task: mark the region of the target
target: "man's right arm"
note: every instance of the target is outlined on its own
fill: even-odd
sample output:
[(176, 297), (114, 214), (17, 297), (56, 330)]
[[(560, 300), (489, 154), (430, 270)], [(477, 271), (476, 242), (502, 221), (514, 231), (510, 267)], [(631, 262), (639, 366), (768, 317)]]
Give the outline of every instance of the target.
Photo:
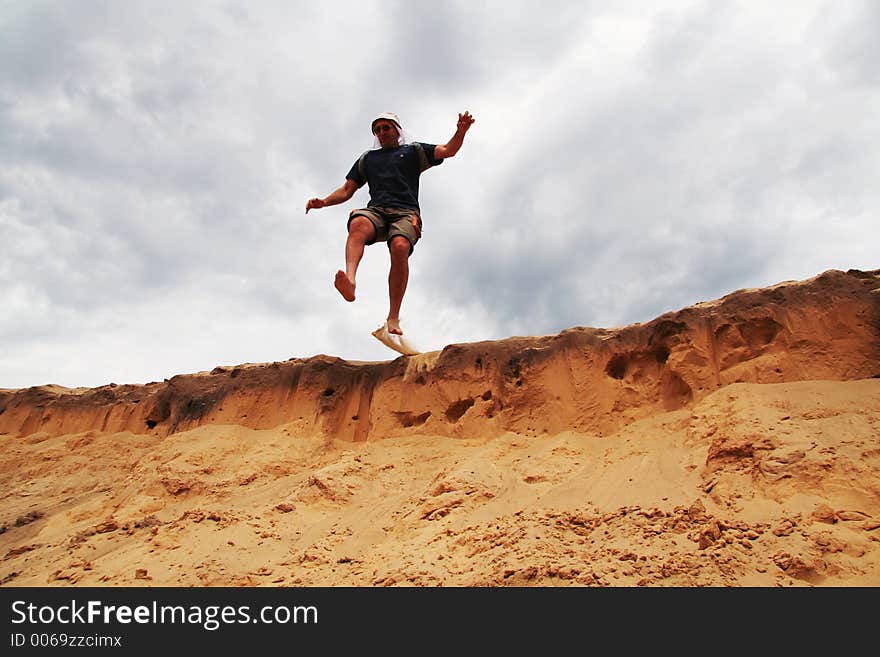
[(317, 209), (346, 202), (351, 198), (358, 189), (358, 185), (352, 180), (347, 178), (342, 186), (324, 198), (313, 198), (308, 201), (306, 205), (306, 214), (311, 209)]

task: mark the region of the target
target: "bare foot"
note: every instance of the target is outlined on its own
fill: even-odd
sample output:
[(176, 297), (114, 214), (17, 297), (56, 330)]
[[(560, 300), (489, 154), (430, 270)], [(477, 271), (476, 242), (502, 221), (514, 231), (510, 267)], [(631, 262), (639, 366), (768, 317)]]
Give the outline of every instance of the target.
[(399, 318), (389, 318), (386, 320), (387, 324), (388, 332), (392, 334), (399, 335), (403, 335), (403, 332), (400, 326), (399, 322)]
[(336, 273), (334, 285), (335, 287), (346, 301), (353, 302), (355, 299), (355, 285), (341, 269)]

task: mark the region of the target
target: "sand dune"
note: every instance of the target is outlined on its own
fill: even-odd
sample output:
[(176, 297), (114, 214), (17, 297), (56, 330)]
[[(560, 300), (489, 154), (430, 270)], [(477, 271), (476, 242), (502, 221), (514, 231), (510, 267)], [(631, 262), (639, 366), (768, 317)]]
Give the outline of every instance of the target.
[(0, 392), (0, 475), (3, 486), (0, 583), (11, 586), (878, 586), (880, 576), (880, 270), (825, 273), (813, 279), (740, 292), (620, 329), (574, 328), (557, 335), (448, 346), (444, 351), (379, 363), (352, 363), (329, 357), (227, 367), (142, 386), (118, 385), (73, 390), (51, 386)]

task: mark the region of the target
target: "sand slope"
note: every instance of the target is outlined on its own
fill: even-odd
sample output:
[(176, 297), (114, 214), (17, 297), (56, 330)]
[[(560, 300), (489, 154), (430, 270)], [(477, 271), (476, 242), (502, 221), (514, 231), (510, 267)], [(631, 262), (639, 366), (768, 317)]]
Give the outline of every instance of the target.
[[(288, 364), (301, 372), (283, 404), (274, 379), (284, 364), (243, 366), (235, 380), (225, 371), (190, 375), (174, 384), (203, 396), (172, 397), (170, 383), (88, 390), (42, 388), (5, 392), (0, 400), (2, 508), (0, 519), (0, 582), (7, 586), (879, 586), (880, 575), (880, 377), (877, 272), (831, 272), (810, 281), (732, 295), (649, 323), (610, 331), (579, 329), (556, 336), (452, 346), (442, 353), (375, 364), (354, 364), (328, 358)], [(163, 393), (168, 412), (150, 426), (138, 408)], [(211, 397), (214, 410), (185, 416), (173, 410)], [(741, 328), (756, 318), (771, 316), (780, 328), (759, 320), (759, 338)], [(239, 422), (219, 408), (251, 411)], [(483, 376), (473, 361), (482, 356)]]

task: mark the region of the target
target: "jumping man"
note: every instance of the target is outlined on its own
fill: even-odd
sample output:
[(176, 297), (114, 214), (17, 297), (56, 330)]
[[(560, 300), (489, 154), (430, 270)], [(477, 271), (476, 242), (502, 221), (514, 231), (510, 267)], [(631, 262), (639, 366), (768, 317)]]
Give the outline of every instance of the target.
[(367, 152), (354, 163), (342, 186), (323, 198), (311, 198), (306, 205), (306, 211), (344, 203), (365, 183), (369, 185), (370, 200), (366, 208), (352, 210), (348, 220), (348, 236), (345, 249), (345, 271), (337, 270), (334, 285), (345, 300), (351, 302), (355, 301), (356, 273), (366, 246), (381, 241), (386, 242), (390, 251), (389, 294), (389, 310), (385, 326), (389, 334), (403, 335), (399, 315), (409, 276), (408, 260), (421, 236), (422, 222), (418, 201), (419, 179), (421, 172), (455, 155), (461, 148), (466, 133), (475, 120), (467, 111), (458, 115), (457, 128), (451, 139), (444, 145), (409, 142), (398, 116), (390, 112), (383, 113), (372, 121), (371, 128), (375, 137), (373, 149)]

